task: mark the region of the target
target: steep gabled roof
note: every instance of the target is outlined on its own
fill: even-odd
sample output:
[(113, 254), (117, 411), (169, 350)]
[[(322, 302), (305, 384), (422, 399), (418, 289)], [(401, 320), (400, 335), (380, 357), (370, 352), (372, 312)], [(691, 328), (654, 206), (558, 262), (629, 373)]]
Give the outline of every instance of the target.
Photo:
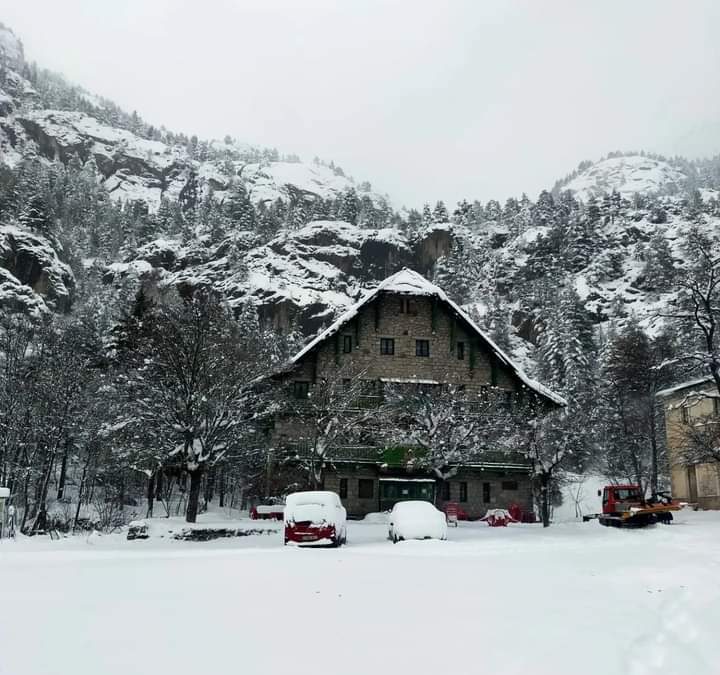
[(467, 324), (487, 346), (497, 359), (503, 364), (529, 389), (556, 405), (566, 406), (565, 399), (530, 377), (483, 331), (476, 324), (469, 315), (448, 297), (444, 291), (413, 270), (406, 268), (387, 278), (346, 311), (329, 327), (318, 335), (291, 359), (291, 364), (296, 364), (310, 352), (335, 334), (346, 324), (357, 316), (362, 308), (383, 293), (389, 293), (414, 296), (434, 297), (449, 306), (457, 316)]

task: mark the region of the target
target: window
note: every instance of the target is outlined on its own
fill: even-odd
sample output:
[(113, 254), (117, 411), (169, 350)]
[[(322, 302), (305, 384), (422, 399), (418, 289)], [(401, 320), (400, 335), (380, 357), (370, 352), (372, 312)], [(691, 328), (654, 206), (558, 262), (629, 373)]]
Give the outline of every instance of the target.
[(374, 494), (374, 479), (358, 479), (358, 495), (360, 499), (372, 499)]
[(295, 381), (293, 384), (293, 397), (297, 399), (307, 399), (309, 394), (309, 381)]
[(342, 349), (343, 353), (352, 353), (352, 335), (343, 335), (343, 345)]
[(416, 340), (416, 356), (421, 357), (429, 357), (430, 353), (430, 349), (429, 340)]
[(688, 407), (684, 405), (681, 409), (682, 421), (685, 424), (689, 424), (690, 418), (690, 412)]
[(450, 481), (444, 481), (442, 485), (442, 489), (441, 498), (444, 501), (450, 501), (451, 492), (450, 491)]
[(518, 485), (517, 481), (502, 481), (502, 490), (506, 490), (513, 491), (518, 490)]
[(483, 485), (483, 502), (488, 504), (491, 500), (491, 484), (488, 482), (484, 482)]
[(394, 355), (394, 338), (380, 338), (380, 355)]
[(713, 411), (715, 416), (720, 416), (720, 398), (716, 397), (714, 398), (713, 399)]
[(400, 313), (410, 313), (410, 299), (408, 298), (400, 298)]
[(465, 356), (465, 343), (461, 341), (459, 341), (458, 343), (457, 341), (457, 346), (456, 351), (458, 360), (464, 360)]
[(467, 482), (459, 482), (460, 491), (459, 500), (461, 502), (467, 502), (468, 496), (468, 486)]
[(348, 492), (348, 478), (340, 478), (339, 485), (339, 497), (346, 500)]

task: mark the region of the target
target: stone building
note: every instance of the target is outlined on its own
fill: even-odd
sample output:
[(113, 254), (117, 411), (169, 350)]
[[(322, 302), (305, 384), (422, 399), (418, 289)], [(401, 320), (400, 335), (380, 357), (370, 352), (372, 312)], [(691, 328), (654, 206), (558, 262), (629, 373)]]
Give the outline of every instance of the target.
[(693, 455), (699, 455), (692, 450), (692, 442), (693, 430), (708, 428), (708, 422), (713, 425), (720, 421), (720, 399), (714, 382), (710, 376), (682, 383), (657, 393), (664, 409), (668, 455), (670, 467), (672, 496), (676, 499), (696, 504), (701, 508), (710, 509), (720, 509), (720, 463), (712, 462), (694, 461)]
[[(546, 410), (564, 405), (563, 399), (527, 376), (445, 293), (412, 270), (405, 269), (389, 277), (365, 296), (299, 352), (276, 378), (294, 399), (311, 398), (315, 389), (339, 377), (360, 377), (365, 389), (356, 406), (362, 410), (383, 398), (383, 387), (432, 388), (450, 386), (470, 398), (482, 399), (490, 390), (504, 394), (508, 401), (533, 399), (536, 409)], [(446, 502), (457, 502), (470, 518), (481, 517), (490, 508), (505, 508), (514, 503), (532, 512), (532, 486), (528, 464), (520, 454), (506, 453), (483, 456), (479, 461), (452, 467), (452, 476), (444, 481), (420, 462), (408, 460), (414, 448), (386, 448), (370, 445), (334, 448), (323, 470), (323, 486), (340, 494), (350, 516), (357, 517), (391, 508), (395, 502), (405, 499), (425, 499), (442, 508)], [(292, 414), (278, 414), (273, 431), (275, 452), (289, 458), (313, 451), (306, 442), (310, 432), (302, 414), (295, 409)]]

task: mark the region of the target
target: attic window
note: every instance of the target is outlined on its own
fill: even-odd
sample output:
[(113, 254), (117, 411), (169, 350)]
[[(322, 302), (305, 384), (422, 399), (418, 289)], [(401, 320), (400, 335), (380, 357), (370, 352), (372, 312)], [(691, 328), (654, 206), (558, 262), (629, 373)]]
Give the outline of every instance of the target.
[(342, 343), (342, 349), (343, 353), (352, 353), (352, 335), (343, 335), (342, 338), (343, 342)]
[(410, 305), (410, 300), (409, 298), (401, 297), (400, 300), (400, 313), (402, 313), (409, 314), (411, 310)]

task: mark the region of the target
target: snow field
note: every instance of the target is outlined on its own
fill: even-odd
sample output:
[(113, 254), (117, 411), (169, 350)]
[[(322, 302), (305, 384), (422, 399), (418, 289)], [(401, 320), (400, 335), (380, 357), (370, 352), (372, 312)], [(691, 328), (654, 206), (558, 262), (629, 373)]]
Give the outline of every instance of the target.
[(151, 673), (241, 672), (252, 674), (455, 673), (589, 675), (611, 672), (716, 675), (720, 670), (720, 654), (714, 645), (720, 624), (717, 572), (720, 561), (720, 514), (680, 512), (676, 524), (632, 531), (605, 529), (596, 523), (555, 525), (548, 530), (533, 525), (490, 528), (481, 523), (462, 523), (448, 532), (449, 541), (388, 543), (385, 524), (372, 521), (348, 523), (348, 546), (340, 549), (285, 549), (279, 536), (251, 537), (198, 544), (165, 540), (127, 542), (119, 535), (48, 542), (41, 539), (0, 542), (0, 675), (129, 675)]

